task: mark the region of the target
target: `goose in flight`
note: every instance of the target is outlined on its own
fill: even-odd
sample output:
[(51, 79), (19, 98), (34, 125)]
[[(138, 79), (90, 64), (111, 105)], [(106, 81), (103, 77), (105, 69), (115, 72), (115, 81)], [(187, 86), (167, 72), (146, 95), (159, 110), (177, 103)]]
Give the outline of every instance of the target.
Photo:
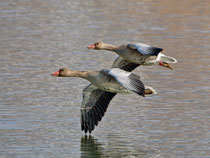
[(160, 53), (163, 49), (161, 48), (153, 47), (149, 45), (142, 43), (136, 43), (123, 45), (117, 46), (112, 45), (101, 42), (97, 42), (92, 45), (88, 46), (88, 49), (105, 50), (113, 51), (119, 55), (119, 56), (115, 61), (116, 65), (114, 65), (114, 67), (118, 67), (118, 64), (123, 63), (125, 67), (126, 70), (124, 71), (127, 71), (127, 69), (132, 71), (132, 70), (141, 65), (153, 65), (158, 64), (161, 66), (168, 68), (172, 70), (173, 69), (170, 65), (170, 63), (176, 63), (177, 61), (176, 59), (165, 55), (161, 53)]
[(125, 93), (134, 92), (142, 96), (146, 94), (150, 94), (155, 90), (149, 88), (152, 88), (148, 86), (148, 91), (145, 90), (144, 84), (140, 81), (140, 77), (133, 73), (122, 70), (118, 68), (113, 68), (109, 70), (104, 69), (97, 71), (76, 71), (70, 70), (66, 68), (61, 68), (60, 70), (51, 74), (51, 75), (61, 77), (78, 77), (83, 78), (91, 82), (83, 91), (83, 99), (81, 107), (81, 128), (86, 134), (87, 132), (91, 133), (101, 120), (105, 113), (112, 98), (118, 93)]

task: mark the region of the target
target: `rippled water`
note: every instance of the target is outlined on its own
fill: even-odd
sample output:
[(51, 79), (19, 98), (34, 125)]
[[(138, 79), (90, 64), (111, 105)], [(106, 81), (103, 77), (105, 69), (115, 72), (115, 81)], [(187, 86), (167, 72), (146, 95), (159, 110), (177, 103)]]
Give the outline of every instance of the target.
[[(0, 157), (37, 157), (130, 157), (190, 157), (194, 158), (201, 157), (209, 157), (210, 153), (210, 107), (210, 81), (210, 18), (210, 4), (208, 0), (199, 1), (195, 0), (187, 1), (183, 0), (177, 1), (172, 0), (164, 1), (159, 0), (153, 1), (149, 0), (135, 1), (120, 0), (112, 1), (88, 0), (84, 1), (64, 0), (58, 1), (54, 0), (42, 1), (23, 0), (15, 1), (1, 0), (0, 5), (0, 101)], [(88, 70), (109, 68), (116, 56), (113, 52), (89, 50), (85, 47), (97, 41), (102, 41), (118, 45), (130, 42), (141, 42), (164, 48), (164, 54), (175, 57), (178, 61), (173, 71), (158, 66), (150, 67), (140, 67), (134, 71), (140, 75), (143, 82), (148, 85), (153, 86), (159, 94), (144, 98), (134, 94), (126, 95), (117, 95), (112, 101), (105, 116), (91, 136), (86, 136), (80, 130), (80, 106), (82, 98), (82, 90), (89, 82), (78, 78), (59, 78), (51, 77), (50, 74), (62, 67), (66, 67), (77, 70)]]

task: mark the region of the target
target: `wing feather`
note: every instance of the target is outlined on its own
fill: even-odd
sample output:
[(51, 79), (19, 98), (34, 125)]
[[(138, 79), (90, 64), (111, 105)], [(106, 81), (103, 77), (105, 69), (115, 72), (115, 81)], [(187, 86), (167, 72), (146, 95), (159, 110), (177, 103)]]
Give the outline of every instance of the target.
[(99, 120), (100, 122), (105, 113), (107, 109), (109, 104), (112, 99), (116, 94), (116, 93), (107, 92), (100, 89), (91, 84), (89, 84), (83, 91), (83, 99), (81, 107), (81, 130), (84, 130), (86, 134), (87, 132), (91, 133), (94, 129), (96, 125), (97, 127)]
[(136, 75), (136, 74), (124, 71), (118, 68), (114, 68), (109, 71), (108, 70), (108, 74), (115, 78), (120, 84), (129, 90), (134, 92), (140, 95), (144, 96), (144, 89), (145, 91), (144, 85), (140, 80), (140, 76)]
[(161, 48), (153, 47), (149, 45), (141, 43), (136, 43), (132, 44), (128, 44), (128, 46), (129, 48), (139, 50), (137, 51), (143, 55), (153, 55), (157, 56), (163, 49)]
[(112, 68), (119, 68), (126, 71), (131, 72), (132, 71), (139, 66), (141, 65), (139, 64), (137, 64), (129, 62), (121, 57), (119, 56), (118, 56), (113, 63)]

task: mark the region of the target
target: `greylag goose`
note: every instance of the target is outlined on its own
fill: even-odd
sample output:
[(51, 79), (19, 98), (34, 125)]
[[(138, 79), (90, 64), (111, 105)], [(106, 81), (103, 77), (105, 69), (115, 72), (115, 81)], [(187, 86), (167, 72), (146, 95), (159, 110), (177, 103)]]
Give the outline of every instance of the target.
[(141, 43), (128, 44), (126, 45), (116, 46), (109, 44), (108, 44), (101, 42), (97, 42), (92, 45), (88, 46), (88, 49), (105, 50), (113, 51), (119, 55), (119, 56), (115, 61), (113, 67), (117, 67), (120, 65), (118, 64), (123, 64), (124, 70), (127, 71), (131, 71), (137, 67), (141, 65), (151, 65), (158, 64), (161, 66), (168, 68), (172, 70), (173, 69), (170, 65), (170, 63), (175, 63), (177, 62), (176, 59), (165, 55), (161, 53), (160, 53), (163, 49), (161, 48), (153, 47), (149, 45)]
[(87, 133), (87, 132), (91, 133), (101, 120), (105, 113), (110, 102), (114, 96), (118, 93), (123, 93), (134, 92), (142, 96), (146, 94), (150, 94), (155, 89), (149, 89), (153, 87), (146, 87), (150, 90), (147, 92), (143, 84), (140, 80), (139, 76), (133, 73), (127, 72), (118, 68), (114, 68), (109, 70), (91, 71), (76, 71), (70, 70), (66, 68), (63, 68), (56, 72), (51, 74), (52, 75), (62, 77), (80, 77), (85, 79), (91, 82), (83, 91), (83, 99), (81, 107), (81, 130)]

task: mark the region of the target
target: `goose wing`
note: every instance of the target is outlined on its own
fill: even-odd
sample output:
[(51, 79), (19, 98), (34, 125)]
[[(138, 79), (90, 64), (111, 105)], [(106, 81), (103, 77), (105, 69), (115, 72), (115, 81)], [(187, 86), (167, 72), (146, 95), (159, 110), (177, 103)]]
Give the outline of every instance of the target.
[(159, 53), (160, 52), (164, 49), (161, 48), (153, 47), (149, 45), (142, 43), (136, 43), (132, 44), (128, 44), (128, 46), (129, 48), (139, 50), (137, 51), (143, 55), (153, 55), (157, 56)]
[(97, 127), (99, 120), (100, 122), (105, 113), (107, 109), (109, 104), (112, 99), (116, 94), (116, 93), (107, 92), (100, 89), (91, 84), (89, 84), (83, 91), (83, 99), (81, 107), (81, 128), (82, 132), (84, 129), (85, 133), (89, 132), (90, 134), (94, 129), (96, 125)]
[(119, 68), (126, 71), (131, 72), (132, 71), (139, 66), (141, 65), (139, 64), (137, 64), (129, 62), (121, 57), (119, 56), (118, 56), (113, 63), (112, 68)]
[(121, 85), (129, 90), (134, 92), (140, 95), (144, 96), (145, 92), (145, 88), (143, 83), (140, 80), (140, 76), (136, 75), (136, 74), (121, 70), (122, 69), (117, 68), (113, 68), (108, 71), (108, 74), (116, 79)]

